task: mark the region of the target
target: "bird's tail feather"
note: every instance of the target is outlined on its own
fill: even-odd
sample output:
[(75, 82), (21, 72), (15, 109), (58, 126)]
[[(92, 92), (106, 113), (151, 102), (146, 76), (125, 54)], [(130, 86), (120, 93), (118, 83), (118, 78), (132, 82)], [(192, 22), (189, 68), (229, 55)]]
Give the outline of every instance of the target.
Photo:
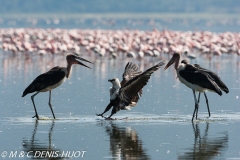
[(219, 86), (214, 82), (212, 82), (212, 83), (214, 87), (213, 87), (215, 92), (219, 94), (221, 97), (222, 93), (222, 92)]

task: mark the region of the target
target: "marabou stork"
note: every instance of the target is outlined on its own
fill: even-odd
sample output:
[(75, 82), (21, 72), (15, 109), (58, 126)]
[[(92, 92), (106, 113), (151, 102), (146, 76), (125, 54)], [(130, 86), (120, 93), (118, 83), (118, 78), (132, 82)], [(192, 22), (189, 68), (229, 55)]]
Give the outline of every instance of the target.
[[(97, 116), (101, 116), (105, 118), (106, 119), (111, 119), (111, 116), (117, 112), (121, 110), (129, 110), (136, 105), (139, 99), (142, 94), (142, 89), (147, 83), (150, 78), (150, 77), (153, 72), (158, 70), (161, 66), (165, 64), (164, 62), (161, 62), (156, 65), (148, 69), (144, 72), (139, 71), (139, 67), (136, 65), (132, 63), (127, 63), (126, 67), (125, 65), (125, 70), (123, 74), (123, 79), (120, 84), (120, 82), (118, 78), (111, 79), (107, 80), (112, 83), (112, 87), (110, 89), (110, 102), (102, 114), (97, 114)], [(113, 107), (112, 111), (110, 116), (106, 118), (102, 115), (112, 108)]]
[[(165, 70), (171, 65), (175, 62), (175, 67), (177, 74), (178, 79), (179, 77), (180, 82), (184, 84), (188, 87), (192, 89), (194, 97), (195, 103), (195, 108), (193, 113), (192, 120), (193, 121), (196, 112), (196, 118), (197, 120), (198, 107), (199, 105), (200, 93), (203, 92), (206, 99), (206, 101), (208, 109), (209, 116), (210, 118), (210, 112), (209, 108), (208, 101), (205, 91), (208, 91), (215, 92), (221, 96), (222, 94), (221, 90), (225, 91), (227, 93), (229, 92), (227, 87), (215, 73), (203, 68), (202, 68), (197, 64), (192, 65), (190, 64), (185, 60), (181, 61), (180, 65), (179, 63), (180, 59), (180, 54), (178, 53), (174, 53), (173, 56), (168, 63), (164, 69)], [(195, 92), (199, 92), (199, 96), (198, 100), (197, 100)]]
[(81, 60), (86, 62), (93, 63), (89, 61), (80, 57), (75, 54), (71, 54), (66, 56), (67, 63), (67, 67), (63, 67), (57, 66), (53, 68), (49, 71), (38, 76), (24, 91), (22, 97), (30, 93), (36, 92), (31, 97), (32, 102), (34, 107), (35, 112), (35, 116), (32, 117), (32, 118), (36, 117), (38, 120), (39, 118), (36, 107), (34, 102), (34, 98), (37, 94), (41, 92), (45, 92), (49, 91), (49, 104), (52, 114), (55, 120), (55, 116), (52, 108), (51, 101), (51, 91), (62, 84), (66, 79), (67, 78), (69, 78), (71, 73), (72, 67), (73, 64), (77, 64), (90, 68), (79, 61), (77, 60)]

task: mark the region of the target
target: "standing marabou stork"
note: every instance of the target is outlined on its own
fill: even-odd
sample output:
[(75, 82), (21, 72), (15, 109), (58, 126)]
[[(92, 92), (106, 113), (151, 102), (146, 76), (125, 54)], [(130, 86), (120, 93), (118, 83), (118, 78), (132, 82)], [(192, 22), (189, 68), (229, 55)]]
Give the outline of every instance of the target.
[[(129, 110), (136, 105), (139, 99), (142, 94), (142, 89), (147, 83), (150, 78), (150, 77), (153, 72), (158, 70), (161, 66), (165, 64), (164, 62), (161, 62), (156, 65), (150, 68), (144, 72), (139, 71), (139, 67), (136, 65), (132, 63), (127, 63), (126, 67), (125, 65), (125, 70), (123, 74), (123, 79), (120, 84), (120, 82), (118, 78), (111, 79), (107, 80), (112, 83), (112, 87), (110, 89), (110, 102), (102, 114), (97, 114), (97, 116), (101, 116), (107, 119), (111, 120), (111, 116), (120, 110)], [(113, 105), (113, 108), (110, 116), (106, 118), (106, 117), (103, 116), (103, 114), (110, 110)]]
[(227, 93), (228, 93), (228, 89), (226, 86), (216, 74), (206, 69), (202, 68), (198, 65), (196, 64), (194, 65), (188, 64), (186, 60), (181, 61), (181, 64), (179, 64), (180, 59), (180, 55), (179, 53), (175, 53), (169, 62), (164, 69), (165, 70), (171, 65), (175, 62), (175, 67), (177, 74), (177, 76), (181, 82), (182, 83), (193, 90), (194, 97), (195, 103), (195, 107), (192, 118), (192, 122), (196, 111), (196, 118), (197, 120), (197, 115), (199, 103), (199, 98), (198, 100), (197, 100), (195, 92), (199, 92), (199, 97), (200, 99), (200, 93), (203, 92), (205, 96), (208, 108), (209, 115), (210, 117), (210, 112), (209, 108), (208, 101), (205, 91), (210, 91), (215, 92), (221, 96), (222, 94), (221, 89)]
[[(217, 74), (207, 69), (203, 68), (198, 64), (193, 64), (193, 66), (202, 71), (208, 74), (215, 82), (220, 88), (220, 89), (226, 93), (229, 93), (229, 90), (227, 86), (225, 85)], [(209, 118), (211, 114), (210, 113), (209, 105), (208, 103), (208, 99), (206, 93), (207, 92), (203, 92), (205, 97), (208, 111), (209, 116)], [(198, 108), (195, 108), (193, 115), (194, 116), (196, 112), (196, 118), (197, 120)], [(181, 63), (183, 63), (187, 65), (190, 65), (187, 60), (182, 60)], [(199, 92), (198, 101), (199, 104), (201, 92)]]
[(39, 118), (34, 101), (34, 97), (40, 92), (44, 92), (49, 91), (49, 104), (52, 114), (55, 120), (55, 116), (52, 108), (51, 101), (51, 90), (54, 89), (62, 84), (66, 79), (67, 78), (69, 78), (71, 73), (72, 67), (73, 64), (77, 64), (90, 68), (79, 61), (77, 60), (80, 60), (91, 63), (93, 63), (80, 57), (76, 55), (71, 54), (66, 56), (67, 63), (67, 67), (63, 67), (57, 66), (53, 68), (49, 71), (38, 76), (24, 91), (22, 97), (23, 97), (29, 93), (37, 92), (31, 96), (32, 101), (34, 106), (35, 114), (32, 118), (36, 117), (38, 120)]

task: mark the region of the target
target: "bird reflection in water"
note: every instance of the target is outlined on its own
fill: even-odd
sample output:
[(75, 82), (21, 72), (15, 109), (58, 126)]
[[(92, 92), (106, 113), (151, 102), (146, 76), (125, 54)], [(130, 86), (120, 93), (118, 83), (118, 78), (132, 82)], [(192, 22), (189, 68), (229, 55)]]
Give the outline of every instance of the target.
[[(222, 133), (223, 135), (218, 137), (210, 138), (208, 137), (209, 133), (208, 134), (209, 127), (209, 123), (206, 124), (206, 128), (203, 136), (200, 135), (200, 130), (197, 122), (194, 126), (194, 123), (193, 122), (193, 130), (195, 135), (193, 148), (189, 149), (188, 150), (187, 148), (188, 152), (185, 152), (184, 155), (180, 155), (178, 158), (179, 160), (183, 160), (190, 159), (188, 160), (198, 159), (205, 160), (217, 158), (217, 157), (217, 156), (221, 156), (222, 152), (225, 151), (228, 145), (228, 133), (226, 132)], [(222, 158), (220, 157), (218, 157), (218, 158)]]
[(146, 153), (146, 149), (143, 148), (143, 146), (142, 142), (139, 138), (137, 132), (130, 128), (131, 127), (122, 128), (113, 123), (111, 123), (111, 125), (105, 127), (106, 133), (109, 135), (110, 139), (110, 147), (111, 153), (113, 158), (126, 159), (126, 160), (130, 159), (132, 160), (136, 159), (140, 160), (143, 159), (145, 160), (150, 159), (148, 155)]
[(26, 154), (28, 158), (35, 159), (64, 159), (64, 157), (61, 157), (61, 150), (58, 149), (52, 145), (52, 134), (54, 126), (54, 122), (53, 120), (48, 134), (48, 144), (43, 143), (36, 139), (35, 138), (37, 131), (38, 125), (38, 121), (36, 120), (34, 129), (32, 135), (31, 140), (24, 139), (23, 142), (23, 149), (25, 152), (25, 156)]

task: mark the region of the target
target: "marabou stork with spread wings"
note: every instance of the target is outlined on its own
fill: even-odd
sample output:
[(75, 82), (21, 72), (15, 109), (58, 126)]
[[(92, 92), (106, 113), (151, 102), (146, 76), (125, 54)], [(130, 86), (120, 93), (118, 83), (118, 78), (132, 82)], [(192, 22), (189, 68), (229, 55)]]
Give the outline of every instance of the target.
[[(142, 93), (142, 89), (147, 83), (151, 76), (153, 72), (158, 70), (161, 66), (165, 64), (164, 62), (161, 62), (156, 65), (148, 69), (144, 72), (139, 71), (139, 67), (136, 65), (132, 63), (128, 63), (125, 68), (125, 70), (123, 74), (123, 79), (121, 83), (120, 82), (118, 78), (111, 79), (107, 80), (112, 83), (112, 87), (110, 89), (110, 102), (102, 114), (97, 114), (97, 116), (101, 116), (107, 119), (111, 119), (111, 116), (117, 112), (121, 110), (129, 110), (136, 105)], [(106, 118), (102, 115), (111, 109), (112, 106), (113, 108), (110, 116)]]

